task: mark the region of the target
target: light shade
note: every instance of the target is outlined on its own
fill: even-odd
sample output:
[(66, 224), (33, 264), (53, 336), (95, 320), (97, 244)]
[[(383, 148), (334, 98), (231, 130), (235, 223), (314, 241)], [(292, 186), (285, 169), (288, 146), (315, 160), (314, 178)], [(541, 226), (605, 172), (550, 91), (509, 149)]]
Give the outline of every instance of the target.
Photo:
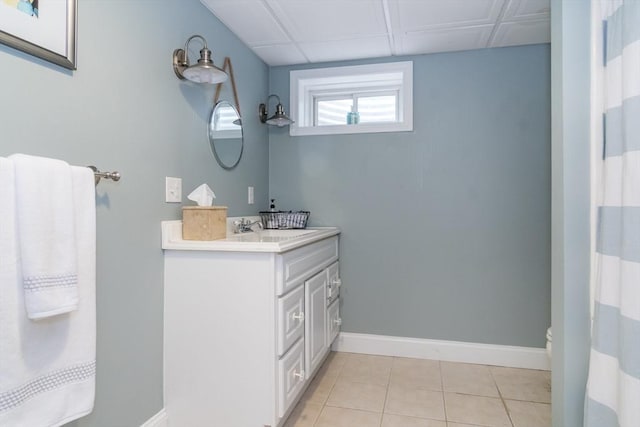
[(270, 125), (274, 125), (280, 127), (286, 126), (295, 123), (285, 113), (282, 105), (278, 96), (273, 94), (269, 96), (268, 100), (272, 97), (277, 98), (278, 103), (276, 106), (276, 111), (274, 115), (268, 118), (267, 105), (263, 103), (259, 105), (259, 117), (261, 122)]
[(294, 122), (285, 114), (282, 104), (277, 104), (276, 109), (276, 113), (272, 116), (266, 120), (266, 123), (270, 125), (275, 125), (279, 127), (282, 127), (286, 125), (289, 125)]
[[(200, 83), (216, 84), (226, 81), (228, 77), (224, 71), (215, 66), (211, 58), (211, 52), (207, 47), (206, 39), (199, 35), (194, 35), (189, 38), (186, 43), (184, 49), (177, 49), (174, 51), (173, 60), (174, 71), (178, 78)], [(188, 54), (188, 48), (190, 41), (195, 38), (201, 39), (204, 45), (200, 52), (200, 58), (194, 66), (189, 63)]]

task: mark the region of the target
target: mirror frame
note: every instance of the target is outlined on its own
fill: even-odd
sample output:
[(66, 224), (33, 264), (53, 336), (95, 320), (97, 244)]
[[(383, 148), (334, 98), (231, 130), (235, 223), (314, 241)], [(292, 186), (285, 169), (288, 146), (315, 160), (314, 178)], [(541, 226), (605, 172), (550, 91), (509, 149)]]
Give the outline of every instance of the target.
[[(225, 170), (232, 170), (238, 165), (242, 157), (244, 148), (244, 128), (241, 117), (236, 107), (228, 101), (224, 100), (216, 102), (211, 112), (207, 126), (207, 132), (210, 148), (218, 164)], [(215, 143), (215, 138), (212, 137), (212, 122), (214, 119), (216, 110), (221, 104), (225, 104), (232, 108), (241, 122), (240, 128), (241, 132), (241, 147), (236, 161), (231, 165), (225, 164), (221, 159), (216, 150)]]

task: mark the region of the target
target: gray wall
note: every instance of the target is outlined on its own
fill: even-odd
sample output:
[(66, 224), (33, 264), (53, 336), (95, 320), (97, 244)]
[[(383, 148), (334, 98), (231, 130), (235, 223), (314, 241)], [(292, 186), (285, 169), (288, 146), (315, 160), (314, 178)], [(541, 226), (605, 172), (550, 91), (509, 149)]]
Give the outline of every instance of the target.
[(590, 336), (589, 292), (590, 252), (590, 169), (590, 22), (590, 2), (552, 0), (552, 124), (552, 302), (553, 345), (552, 378), (553, 427), (577, 427), (583, 425), (583, 410), (588, 367)]
[[(343, 330), (352, 332), (537, 347), (545, 347), (545, 333), (550, 321), (550, 51), (548, 45), (495, 49), (400, 58), (414, 60), (414, 132), (302, 137), (290, 137), (287, 128), (270, 130), (270, 193), (280, 209), (309, 209), (312, 225), (335, 225), (341, 227), (341, 273), (344, 281)], [(288, 107), (290, 70), (310, 67), (275, 67), (270, 71), (270, 93), (278, 93)], [(360, 60), (339, 65), (366, 63)]]
[[(94, 164), (106, 170), (117, 169), (124, 175), (120, 183), (104, 182), (98, 186), (97, 308), (98, 324), (97, 387), (96, 406), (92, 414), (73, 424), (78, 426), (129, 427), (141, 424), (162, 408), (163, 259), (160, 244), (160, 220), (181, 218), (180, 205), (164, 203), (164, 176), (182, 176), (184, 195), (204, 181), (210, 184), (218, 196), (217, 203), (229, 206), (229, 215), (251, 214), (267, 204), (268, 180), (268, 141), (266, 127), (258, 123), (254, 111), (267, 94), (268, 68), (196, 0), (128, 1), (80, 0), (79, 8), (78, 70), (72, 73), (0, 45), (1, 90), (3, 101), (0, 105), (1, 128), (0, 157), (18, 152), (64, 159), (73, 164)], [(173, 50), (183, 45), (191, 34), (201, 34), (207, 38), (217, 65), (228, 55), (233, 59), (242, 110), (247, 114), (245, 155), (237, 169), (231, 172), (222, 170), (211, 155), (206, 137), (206, 121), (212, 105), (213, 87), (206, 90), (180, 82), (174, 75), (170, 60)], [(255, 185), (256, 206), (246, 205), (247, 185)], [(226, 84), (222, 96), (233, 99)], [(201, 46), (195, 41), (192, 48), (196, 53)]]

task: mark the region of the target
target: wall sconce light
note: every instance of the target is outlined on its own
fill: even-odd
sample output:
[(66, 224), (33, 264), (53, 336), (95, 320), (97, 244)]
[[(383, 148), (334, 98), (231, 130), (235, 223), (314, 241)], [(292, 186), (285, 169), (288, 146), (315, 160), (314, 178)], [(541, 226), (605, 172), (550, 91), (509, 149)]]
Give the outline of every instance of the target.
[[(275, 125), (281, 127), (294, 123), (294, 121), (287, 117), (281, 104), (279, 96), (273, 94), (268, 96), (267, 104), (261, 103), (259, 106), (259, 117), (261, 122), (270, 125)], [(276, 111), (274, 115), (268, 118), (267, 106), (268, 102), (272, 97), (278, 98), (277, 99)]]
[[(198, 83), (203, 83), (216, 84), (226, 81), (228, 77), (224, 71), (215, 66), (211, 58), (211, 52), (207, 47), (207, 42), (201, 35), (193, 35), (186, 42), (184, 49), (176, 49), (173, 54), (173, 62), (174, 72), (180, 80), (186, 79)], [(200, 59), (198, 59), (197, 64), (191, 65), (188, 58), (188, 49), (190, 41), (196, 38), (202, 40), (204, 46), (200, 51)]]

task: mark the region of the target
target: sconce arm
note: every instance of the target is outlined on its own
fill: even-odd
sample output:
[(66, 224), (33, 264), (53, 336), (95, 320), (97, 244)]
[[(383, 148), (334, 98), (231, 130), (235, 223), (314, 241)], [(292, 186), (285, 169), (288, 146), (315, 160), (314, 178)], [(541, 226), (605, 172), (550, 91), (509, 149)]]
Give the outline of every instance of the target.
[(184, 51), (184, 64), (189, 67), (188, 52), (188, 48), (190, 41), (194, 39), (195, 38), (197, 38), (201, 40), (203, 44), (203, 49), (207, 50), (208, 49), (206, 40), (205, 40), (203, 36), (197, 35), (193, 35), (186, 40)]
[(277, 100), (277, 105), (280, 105), (281, 103), (279, 96), (275, 94), (270, 94), (267, 99), (267, 103), (261, 103), (259, 106), (259, 116), (261, 123), (265, 123), (268, 117), (268, 110), (269, 100), (274, 96)]

